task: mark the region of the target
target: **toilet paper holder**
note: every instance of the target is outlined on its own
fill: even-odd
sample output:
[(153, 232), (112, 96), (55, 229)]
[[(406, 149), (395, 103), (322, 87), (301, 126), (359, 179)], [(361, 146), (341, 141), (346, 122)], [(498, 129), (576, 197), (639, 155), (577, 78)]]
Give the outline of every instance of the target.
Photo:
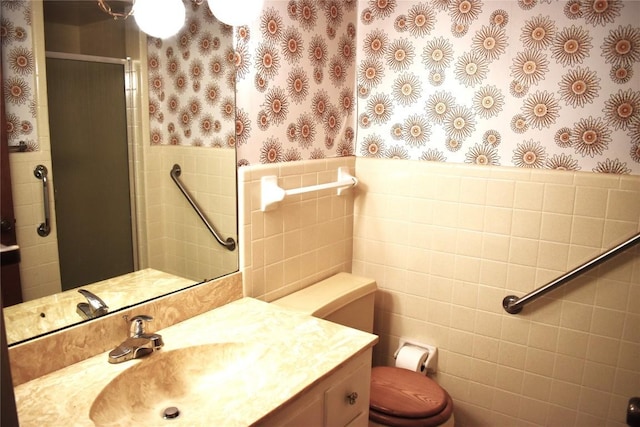
[(421, 368), (424, 375), (431, 374), (435, 374), (437, 370), (437, 347), (427, 344), (415, 341), (411, 339), (402, 337), (399, 340), (399, 344), (398, 348), (395, 352), (393, 358), (397, 359), (399, 353), (402, 348), (407, 345), (419, 347), (428, 351), (428, 355)]

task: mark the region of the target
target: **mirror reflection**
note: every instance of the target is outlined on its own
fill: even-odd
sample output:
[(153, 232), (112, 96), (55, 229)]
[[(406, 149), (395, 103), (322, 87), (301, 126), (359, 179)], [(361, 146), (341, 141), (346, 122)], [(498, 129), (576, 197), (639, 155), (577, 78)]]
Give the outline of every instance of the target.
[[(21, 177), (11, 186), (14, 190), (17, 241), (21, 254), (20, 267), (22, 303), (4, 309), (10, 344), (90, 318), (93, 300), (77, 291), (87, 289), (112, 311), (238, 270), (238, 253), (219, 244), (195, 210), (199, 210), (223, 240), (237, 237), (233, 63), (232, 27), (219, 23), (205, 6), (187, 2), (186, 26), (174, 37), (164, 40), (149, 38), (139, 32), (132, 19), (115, 20), (90, 2), (48, 0), (30, 3), (32, 17), (27, 24), (33, 37), (33, 61), (46, 73), (43, 84), (33, 77), (37, 108), (33, 128), (38, 136), (28, 135), (27, 152), (10, 154), (12, 176)], [(32, 175), (39, 164), (48, 168), (51, 234), (39, 237), (35, 229), (43, 220), (43, 183)], [(181, 166), (179, 180), (198, 209), (194, 208), (169, 175), (175, 164)], [(27, 187), (30, 194), (29, 218), (25, 218), (20, 195)], [(12, 42), (3, 43), (3, 59), (12, 53)], [(113, 1), (110, 5), (126, 7), (128, 2)], [(6, 101), (7, 116), (12, 115), (11, 104)], [(12, 334), (13, 329), (27, 333)], [(3, 81), (10, 77), (3, 71)]]

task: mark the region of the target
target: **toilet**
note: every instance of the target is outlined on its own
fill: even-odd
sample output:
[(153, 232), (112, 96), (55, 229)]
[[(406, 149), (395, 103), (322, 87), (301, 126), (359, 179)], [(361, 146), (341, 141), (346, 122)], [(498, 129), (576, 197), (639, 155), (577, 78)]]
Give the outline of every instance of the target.
[[(428, 377), (413, 371), (396, 367), (381, 366), (372, 368), (371, 377), (371, 389), (369, 419), (369, 426), (428, 427), (435, 426), (454, 427), (453, 401), (447, 392), (434, 381)], [(313, 316), (367, 332), (372, 333), (373, 325), (375, 292), (377, 288), (375, 280), (346, 273), (339, 273), (320, 282), (276, 300), (272, 304), (300, 311)]]

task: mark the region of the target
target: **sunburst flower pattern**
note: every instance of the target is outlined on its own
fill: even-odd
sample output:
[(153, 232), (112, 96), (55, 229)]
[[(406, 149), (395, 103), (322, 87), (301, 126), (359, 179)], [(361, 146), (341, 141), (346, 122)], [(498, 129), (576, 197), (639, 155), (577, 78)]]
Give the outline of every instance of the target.
[(484, 26), (473, 36), (472, 49), (490, 62), (499, 58), (506, 50), (508, 40), (505, 29), (498, 26)]
[(321, 89), (316, 92), (313, 97), (311, 101), (311, 112), (314, 117), (316, 121), (321, 122), (323, 117), (326, 112), (329, 105), (329, 96), (326, 90)]
[(481, 144), (476, 144), (468, 150), (465, 156), (465, 162), (477, 165), (486, 166), (495, 166), (500, 164), (499, 159), (500, 157), (495, 147), (489, 145)]
[(539, 0), (517, 0), (517, 3), (520, 8), (521, 9), (526, 11), (532, 9), (537, 5), (538, 1)]
[(394, 100), (400, 105), (405, 106), (409, 106), (415, 103), (420, 99), (422, 91), (422, 85), (418, 76), (413, 73), (403, 73), (394, 80), (392, 92)]
[(368, 0), (368, 8), (371, 12), (374, 17), (380, 19), (388, 17), (395, 11), (396, 5), (396, 0)]
[(474, 95), (473, 100), (474, 109), (479, 116), (485, 119), (496, 116), (502, 109), (504, 105), (504, 97), (500, 90), (495, 86), (489, 85), (480, 88)]
[(249, 139), (251, 132), (251, 122), (248, 115), (246, 111), (238, 108), (236, 110), (235, 127), (236, 145), (242, 145), (247, 143)]
[(431, 133), (431, 128), (426, 118), (420, 115), (415, 114), (410, 116), (404, 121), (402, 131), (404, 141), (411, 147), (419, 147), (424, 146), (427, 142)]
[(299, 67), (292, 69), (287, 78), (287, 92), (294, 104), (300, 104), (306, 99), (309, 94), (309, 77), (305, 71), (302, 68)]
[(567, 127), (563, 127), (556, 131), (554, 135), (554, 141), (559, 147), (564, 148), (571, 146), (572, 137), (572, 133), (571, 129)]
[(5, 100), (12, 104), (17, 105), (21, 105), (26, 104), (29, 98), (31, 93), (31, 89), (27, 81), (19, 77), (15, 76), (9, 78), (4, 81), (4, 88)]
[(483, 143), (491, 146), (496, 147), (501, 144), (500, 143), (502, 138), (500, 133), (496, 130), (487, 130), (483, 135), (482, 140)]
[(448, 11), (451, 18), (454, 23), (469, 25), (470, 24), (477, 19), (482, 10), (482, 0), (450, 0), (448, 6)]
[(449, 92), (442, 91), (438, 91), (429, 97), (426, 103), (425, 108), (426, 115), (429, 120), (437, 124), (443, 124), (446, 116), (455, 105), (455, 100)]
[(324, 12), (327, 23), (328, 29), (334, 29), (341, 24), (344, 17), (344, 13), (342, 9), (343, 1), (339, 0), (327, 0), (324, 5)]
[(640, 28), (634, 28), (629, 25), (625, 27), (620, 26), (616, 29), (610, 31), (601, 47), (603, 56), (606, 62), (619, 67), (630, 66), (640, 60)]
[(612, 94), (606, 102), (603, 111), (607, 120), (613, 125), (614, 129), (618, 129), (627, 130), (633, 123), (640, 121), (640, 92), (635, 92), (629, 88), (627, 91), (619, 90), (617, 94)]
[(432, 148), (425, 150), (420, 156), (418, 160), (425, 161), (442, 162), (446, 162), (447, 159), (443, 152), (439, 150)]
[(396, 72), (405, 70), (413, 63), (413, 59), (415, 55), (415, 46), (407, 39), (401, 38), (390, 43), (386, 55), (386, 62), (390, 69)]
[(313, 67), (324, 67), (328, 60), (328, 47), (326, 41), (320, 36), (316, 35), (311, 39), (308, 50), (308, 56)]
[(540, 80), (544, 79), (545, 74), (548, 70), (548, 61), (545, 54), (537, 50), (527, 50), (522, 52), (518, 52), (516, 56), (513, 60), (513, 64), (510, 68), (512, 77), (517, 81), (525, 85), (529, 86), (537, 84)]
[(316, 125), (311, 115), (307, 113), (300, 115), (296, 121), (296, 139), (301, 148), (306, 149), (311, 148), (315, 140), (316, 134)]
[(632, 144), (629, 154), (632, 160), (637, 163), (640, 163), (640, 142), (636, 142)]
[(445, 70), (453, 60), (453, 47), (449, 40), (443, 37), (437, 37), (427, 42), (423, 49), (422, 58), (422, 62), (428, 70), (441, 71)]
[(518, 144), (513, 153), (512, 161), (515, 166), (525, 168), (543, 168), (547, 157), (545, 148), (541, 145), (539, 141), (527, 140)]
[(592, 47), (591, 42), (592, 38), (587, 31), (581, 27), (577, 27), (573, 25), (570, 27), (564, 28), (555, 38), (551, 49), (553, 58), (559, 63), (567, 68), (582, 63), (584, 59), (588, 56)]
[(460, 150), (462, 146), (463, 142), (460, 140), (455, 138), (449, 137), (447, 137), (445, 141), (445, 147), (448, 151), (452, 152), (456, 152)]
[(453, 106), (446, 115), (444, 121), (444, 126), (448, 136), (454, 139), (462, 141), (471, 135), (475, 128), (476, 121), (473, 112), (468, 108), (464, 106)]
[(297, 28), (289, 25), (285, 30), (282, 36), (281, 47), (281, 51), (285, 60), (289, 63), (298, 62), (302, 58), (304, 50), (302, 36)]
[(500, 28), (504, 28), (508, 24), (509, 20), (509, 13), (502, 9), (497, 9), (491, 13), (489, 19), (490, 25), (499, 27)]
[(363, 140), (360, 145), (360, 154), (365, 157), (376, 158), (380, 158), (384, 157), (385, 146), (384, 141), (382, 137), (376, 134), (371, 134), (366, 136)]
[(574, 20), (578, 19), (582, 17), (581, 7), (580, 6), (581, 0), (568, 0), (565, 4), (563, 8), (563, 12), (565, 16), (569, 19)]
[(525, 22), (525, 23), (521, 31), (520, 39), (526, 49), (532, 49), (543, 50), (547, 48), (552, 42), (556, 31), (554, 22), (547, 16), (539, 15)]
[(33, 74), (35, 66), (33, 54), (30, 50), (24, 47), (20, 46), (9, 50), (7, 63), (10, 69), (17, 74), (24, 76), (26, 75)]
[(608, 74), (613, 82), (620, 85), (625, 84), (629, 82), (633, 76), (633, 70), (631, 66), (623, 65), (618, 66), (613, 66)]
[(367, 101), (366, 111), (369, 118), (370, 117), (373, 123), (378, 124), (382, 124), (388, 122), (392, 116), (393, 112), (393, 103), (390, 96), (383, 94), (376, 94)]
[(264, 40), (273, 44), (277, 43), (281, 39), (284, 29), (283, 18), (275, 8), (271, 7), (262, 12), (260, 23), (260, 30), (262, 37)]
[(316, 6), (316, 2), (312, 0), (300, 0), (297, 5), (297, 20), (303, 30), (308, 31), (312, 31), (316, 24), (318, 17), (318, 11)]
[(445, 77), (445, 76), (444, 72), (436, 71), (434, 70), (429, 72), (428, 80), (431, 85), (435, 87), (440, 86), (444, 83)]
[(260, 162), (263, 164), (275, 163), (282, 162), (284, 155), (284, 149), (282, 145), (277, 138), (271, 137), (263, 142), (260, 153)]
[(284, 122), (288, 114), (288, 110), (289, 102), (284, 89), (280, 87), (275, 87), (268, 91), (265, 97), (263, 106), (270, 123), (277, 125)]
[(594, 25), (592, 26), (605, 25), (614, 22), (615, 18), (619, 16), (622, 8), (622, 0), (598, 0), (596, 1), (592, 0), (590, 1), (583, 1), (580, 3), (581, 9), (580, 8), (581, 15), (587, 23)]
[(255, 66), (258, 73), (268, 79), (274, 79), (278, 74), (280, 66), (280, 56), (277, 50), (269, 44), (263, 43), (256, 49)]
[(616, 174), (621, 175), (630, 174), (631, 170), (627, 166), (626, 162), (622, 162), (616, 158), (615, 160), (607, 159), (603, 162), (598, 162), (596, 167), (593, 168), (593, 172), (599, 173)]
[(456, 63), (455, 68), (456, 79), (465, 86), (468, 87), (472, 87), (483, 81), (486, 77), (489, 69), (487, 61), (478, 53), (474, 51), (463, 53)]
[(522, 107), (522, 111), (529, 125), (534, 128), (539, 129), (547, 128), (551, 125), (555, 123), (559, 116), (560, 107), (553, 94), (546, 91), (537, 91), (526, 98)]
[(363, 43), (363, 51), (366, 57), (370, 59), (376, 59), (381, 58), (384, 54), (389, 42), (387, 34), (383, 31), (379, 29), (375, 29), (367, 34), (364, 38)]
[(409, 154), (407, 150), (404, 146), (395, 145), (384, 151), (384, 157), (390, 159), (394, 159), (405, 160), (409, 159)]
[(337, 107), (330, 105), (323, 117), (323, 124), (326, 135), (330, 138), (335, 138), (338, 134), (343, 123), (343, 119), (341, 111)]
[(548, 158), (545, 164), (545, 168), (554, 170), (575, 171), (580, 170), (581, 168), (578, 163), (579, 162), (571, 157), (571, 156), (564, 153), (555, 154)]
[(509, 91), (512, 96), (516, 98), (521, 98), (525, 96), (528, 92), (529, 90), (529, 86), (517, 80), (512, 80), (510, 83), (509, 87)]
[(423, 37), (429, 34), (434, 29), (436, 21), (436, 16), (432, 8), (426, 3), (419, 3), (410, 7), (410, 8), (407, 14), (407, 19), (406, 23), (407, 29), (412, 36), (417, 37)]
[(512, 117), (510, 123), (511, 129), (514, 133), (518, 134), (522, 134), (526, 132), (529, 128), (526, 117), (521, 114), (517, 114)]
[(402, 140), (403, 132), (403, 127), (402, 123), (393, 123), (395, 124), (391, 125), (390, 132), (391, 138), (395, 140)]
[(577, 153), (586, 156), (593, 157), (597, 155), (601, 155), (608, 147), (611, 140), (611, 132), (607, 125), (603, 122), (601, 118), (590, 117), (579, 120), (574, 126), (571, 132), (571, 145)]
[(595, 72), (587, 68), (578, 67), (570, 70), (564, 75), (559, 83), (560, 89), (559, 91), (561, 99), (567, 104), (575, 108), (583, 107), (588, 103), (592, 103), (597, 96), (600, 86), (599, 84), (600, 80)]
[(358, 80), (361, 85), (366, 88), (369, 89), (373, 88), (377, 86), (381, 83), (384, 76), (384, 68), (383, 63), (379, 61), (374, 59), (365, 59), (360, 63), (358, 73)]

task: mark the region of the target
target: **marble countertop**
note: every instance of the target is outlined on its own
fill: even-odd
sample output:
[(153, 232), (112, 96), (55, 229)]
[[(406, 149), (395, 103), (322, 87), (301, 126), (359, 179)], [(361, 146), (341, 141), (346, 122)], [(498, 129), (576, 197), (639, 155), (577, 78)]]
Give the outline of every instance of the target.
[(193, 285), (194, 281), (157, 270), (148, 268), (83, 286), (56, 294), (20, 303), (3, 309), (6, 323), (7, 340), (9, 344), (17, 342), (84, 321), (76, 312), (77, 303), (87, 301), (77, 290), (81, 288), (88, 290), (102, 299), (108, 306), (110, 312), (129, 305), (133, 302), (145, 301)]
[[(250, 298), (244, 298), (161, 330), (165, 345), (161, 352), (189, 346), (213, 343), (254, 343), (269, 347), (269, 351), (279, 356), (256, 361), (255, 366), (246, 366), (246, 374), (240, 375), (231, 390), (211, 400), (212, 409), (208, 411), (207, 425), (244, 426), (256, 423), (274, 411), (283, 407), (297, 395), (315, 384), (337, 369), (348, 359), (363, 352), (377, 342), (376, 336)], [(21, 427), (49, 425), (93, 426), (88, 413), (95, 398), (114, 377), (143, 359), (109, 365), (106, 352), (15, 387), (17, 411)], [(179, 418), (171, 421), (171, 426), (182, 425)]]

